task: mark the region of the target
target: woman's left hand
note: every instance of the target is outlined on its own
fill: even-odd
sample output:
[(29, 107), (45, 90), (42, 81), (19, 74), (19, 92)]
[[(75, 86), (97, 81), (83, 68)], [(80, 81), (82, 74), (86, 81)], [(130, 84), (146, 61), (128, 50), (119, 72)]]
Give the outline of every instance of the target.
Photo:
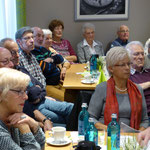
[(39, 126), (38, 122), (33, 119), (27, 115), (23, 113), (15, 113), (13, 114), (8, 117), (9, 125), (16, 127), (17, 127), (17, 124), (24, 124), (24, 123), (29, 125), (30, 128), (33, 133), (36, 133), (39, 127)]

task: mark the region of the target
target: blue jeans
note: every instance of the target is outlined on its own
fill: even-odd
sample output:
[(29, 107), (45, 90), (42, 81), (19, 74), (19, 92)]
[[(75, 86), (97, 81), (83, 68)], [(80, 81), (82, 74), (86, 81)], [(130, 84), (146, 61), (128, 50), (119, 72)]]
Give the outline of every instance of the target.
[(69, 116), (72, 110), (74, 104), (72, 103), (65, 102), (55, 101), (47, 99), (46, 100), (39, 104), (37, 109), (44, 115), (49, 118), (51, 118), (51, 121), (55, 123), (62, 123), (62, 124), (66, 123), (69, 118)]

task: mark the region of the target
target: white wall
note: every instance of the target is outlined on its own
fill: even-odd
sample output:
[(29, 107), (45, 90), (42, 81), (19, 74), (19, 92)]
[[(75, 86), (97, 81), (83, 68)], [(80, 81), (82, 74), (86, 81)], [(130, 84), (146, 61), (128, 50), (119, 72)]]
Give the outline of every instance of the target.
[[(88, 21), (79, 21), (75, 22), (74, 19), (74, 0), (26, 0), (27, 21), (27, 25), (32, 26), (38, 26), (42, 28), (48, 28), (48, 25), (51, 20), (57, 18), (55, 19), (60, 19), (64, 22), (65, 26), (64, 33), (64, 37), (70, 41), (74, 49), (76, 49), (76, 44), (82, 40), (81, 27), (83, 23)], [(96, 39), (102, 42), (105, 49), (108, 43), (116, 38), (116, 33), (117, 27), (121, 25), (122, 24), (126, 24), (130, 29), (130, 40), (138, 40), (144, 43), (145, 45), (145, 41), (150, 37), (150, 0), (128, 0), (130, 1), (129, 12), (129, 18), (128, 20), (118, 21), (89, 21), (87, 22), (92, 22), (96, 27)]]

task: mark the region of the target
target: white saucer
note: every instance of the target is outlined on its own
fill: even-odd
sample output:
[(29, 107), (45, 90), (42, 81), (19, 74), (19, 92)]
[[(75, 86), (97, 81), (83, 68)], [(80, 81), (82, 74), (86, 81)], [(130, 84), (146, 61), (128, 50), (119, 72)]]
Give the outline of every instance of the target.
[(92, 80), (88, 80), (85, 79), (81, 80), (81, 83), (86, 84), (92, 84), (96, 83)]
[(49, 138), (47, 138), (46, 143), (54, 146), (63, 146), (68, 144), (71, 143), (71, 140), (67, 137), (64, 138), (64, 141), (57, 142), (53, 140), (55, 139), (51, 137)]

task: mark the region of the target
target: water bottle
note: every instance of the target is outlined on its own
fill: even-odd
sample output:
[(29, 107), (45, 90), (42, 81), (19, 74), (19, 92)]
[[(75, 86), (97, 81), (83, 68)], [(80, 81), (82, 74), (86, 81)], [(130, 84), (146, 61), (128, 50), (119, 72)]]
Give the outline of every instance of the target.
[(120, 150), (120, 126), (117, 121), (117, 114), (113, 114), (111, 115), (112, 121), (108, 124), (107, 131), (107, 150)]
[(96, 79), (97, 77), (97, 73), (98, 69), (96, 68), (98, 68), (97, 64), (97, 60), (99, 56), (97, 55), (99, 54), (93, 54), (90, 59), (90, 72), (92, 76), (92, 78)]
[(97, 69), (97, 59), (95, 54), (93, 54), (90, 59), (90, 71), (91, 75), (95, 74), (95, 73)]
[(86, 130), (85, 136), (85, 140), (88, 141), (94, 142), (97, 146), (98, 144), (98, 131), (95, 126), (94, 123), (94, 122), (93, 118), (89, 118), (89, 124)]
[(81, 105), (82, 109), (80, 113), (79, 112), (78, 123), (78, 131), (79, 141), (85, 140), (85, 131), (88, 125), (89, 114), (87, 110), (87, 103), (82, 103), (82, 107)]

